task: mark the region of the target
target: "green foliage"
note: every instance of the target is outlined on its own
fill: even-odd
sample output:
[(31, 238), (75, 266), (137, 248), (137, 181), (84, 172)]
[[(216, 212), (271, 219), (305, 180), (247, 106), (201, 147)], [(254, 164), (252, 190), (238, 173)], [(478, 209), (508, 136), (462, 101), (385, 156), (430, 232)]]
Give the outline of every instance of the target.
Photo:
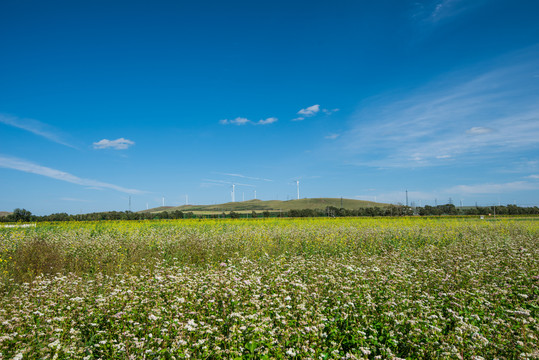
[(483, 221), (476, 219), (421, 218), (333, 219), (264, 219), (256, 220), (180, 220), (128, 222), (40, 223), (36, 228), (0, 228), (0, 353), (2, 358), (111, 359), (139, 358), (280, 359), (286, 358), (341, 359), (388, 359), (533, 358), (539, 347), (539, 298), (539, 222), (534, 219)]

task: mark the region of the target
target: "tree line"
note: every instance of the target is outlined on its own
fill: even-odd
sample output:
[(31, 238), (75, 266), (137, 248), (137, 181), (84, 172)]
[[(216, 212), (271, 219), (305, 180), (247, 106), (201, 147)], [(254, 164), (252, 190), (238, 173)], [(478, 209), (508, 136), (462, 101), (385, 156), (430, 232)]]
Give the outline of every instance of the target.
[(539, 215), (539, 207), (521, 207), (514, 205), (478, 207), (457, 207), (451, 204), (434, 206), (414, 207), (400, 205), (391, 205), (384, 207), (369, 207), (354, 209), (346, 209), (329, 206), (324, 209), (307, 209), (280, 211), (266, 210), (257, 212), (253, 210), (251, 213), (225, 212), (218, 214), (196, 214), (192, 212), (172, 211), (165, 211), (157, 213), (123, 211), (100, 212), (85, 214), (77, 214), (57, 213), (41, 216), (35, 215), (24, 209), (16, 209), (9, 215), (0, 217), (0, 222), (30, 222), (53, 221), (95, 221), (118, 220), (143, 220), (166, 219), (239, 218), (299, 217), (354, 217), (361, 216), (365, 217), (394, 216), (430, 216), (453, 215), (481, 215), (485, 216), (504, 215)]

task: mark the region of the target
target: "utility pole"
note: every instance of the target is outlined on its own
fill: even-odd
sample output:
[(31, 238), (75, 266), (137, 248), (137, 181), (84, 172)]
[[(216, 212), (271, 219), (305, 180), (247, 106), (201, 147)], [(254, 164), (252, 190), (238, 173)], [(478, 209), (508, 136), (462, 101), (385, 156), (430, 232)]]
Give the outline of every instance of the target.
[(406, 207), (408, 207), (408, 190), (406, 190)]

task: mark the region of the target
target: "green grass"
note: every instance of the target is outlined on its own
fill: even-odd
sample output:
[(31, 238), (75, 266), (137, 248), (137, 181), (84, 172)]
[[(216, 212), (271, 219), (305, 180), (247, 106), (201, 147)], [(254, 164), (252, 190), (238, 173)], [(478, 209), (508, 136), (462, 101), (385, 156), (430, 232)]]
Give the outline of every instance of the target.
[[(311, 209), (315, 210), (318, 209), (322, 210), (329, 206), (341, 208), (341, 198), (308, 198), (310, 199), (288, 200), (289, 201), (272, 200), (264, 201), (255, 199), (241, 202), (232, 202), (215, 205), (186, 205), (175, 207), (159, 207), (141, 211), (142, 212), (151, 212), (172, 211), (178, 210), (186, 212), (202, 211), (215, 213), (219, 212), (240, 211), (280, 211)], [(379, 203), (361, 200), (349, 199), (342, 199), (342, 207), (346, 209), (355, 209), (367, 207), (386, 207), (388, 204)]]

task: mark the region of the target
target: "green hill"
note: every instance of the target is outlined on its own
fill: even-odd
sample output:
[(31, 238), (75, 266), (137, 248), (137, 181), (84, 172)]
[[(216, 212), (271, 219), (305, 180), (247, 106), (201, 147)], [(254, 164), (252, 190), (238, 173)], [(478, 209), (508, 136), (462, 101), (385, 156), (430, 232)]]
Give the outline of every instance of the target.
[[(291, 200), (285, 201), (275, 200), (263, 201), (258, 199), (240, 202), (232, 202), (215, 205), (186, 205), (175, 207), (159, 207), (141, 211), (146, 212), (176, 211), (177, 210), (185, 212), (218, 212), (241, 211), (280, 211), (308, 209), (324, 209), (329, 206), (341, 208), (341, 198), (312, 198), (308, 199)], [(349, 199), (342, 199), (342, 207), (346, 209), (355, 209), (367, 207), (386, 207), (388, 204), (379, 203), (361, 200)]]
[(0, 217), (8, 216), (8, 215), (12, 214), (11, 212), (1, 211), (0, 212)]

